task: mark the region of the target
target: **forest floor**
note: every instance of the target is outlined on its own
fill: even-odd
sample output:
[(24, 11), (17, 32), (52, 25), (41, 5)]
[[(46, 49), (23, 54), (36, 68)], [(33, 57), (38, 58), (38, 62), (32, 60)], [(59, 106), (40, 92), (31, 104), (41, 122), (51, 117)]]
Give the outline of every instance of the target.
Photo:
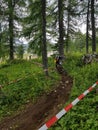
[(6, 117), (0, 124), (0, 130), (37, 130), (39, 128), (47, 121), (52, 117), (56, 115), (62, 108), (63, 105), (67, 102), (70, 95), (71, 90), (73, 82), (71, 77), (69, 75), (65, 75), (64, 77), (63, 75), (60, 81), (55, 87), (56, 88), (49, 93), (46, 93), (41, 96), (40, 97), (35, 103), (29, 103), (25, 105), (24, 109), (17, 113), (13, 116), (9, 117)]

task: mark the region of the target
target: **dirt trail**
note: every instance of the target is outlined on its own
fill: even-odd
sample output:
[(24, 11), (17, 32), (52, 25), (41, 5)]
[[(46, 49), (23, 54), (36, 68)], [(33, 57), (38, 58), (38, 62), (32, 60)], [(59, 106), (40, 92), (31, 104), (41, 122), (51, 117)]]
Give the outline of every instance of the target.
[(53, 116), (58, 113), (61, 108), (62, 110), (61, 106), (65, 104), (68, 100), (70, 93), (72, 85), (72, 78), (70, 76), (66, 75), (67, 76), (63, 76), (61, 81), (60, 82), (57, 86), (55, 90), (52, 90), (50, 93), (42, 95), (35, 104), (29, 103), (29, 104), (25, 106), (25, 109), (17, 114), (13, 117), (8, 117), (1, 122), (0, 125), (0, 130), (36, 130), (42, 126), (40, 125), (42, 125), (47, 121)]

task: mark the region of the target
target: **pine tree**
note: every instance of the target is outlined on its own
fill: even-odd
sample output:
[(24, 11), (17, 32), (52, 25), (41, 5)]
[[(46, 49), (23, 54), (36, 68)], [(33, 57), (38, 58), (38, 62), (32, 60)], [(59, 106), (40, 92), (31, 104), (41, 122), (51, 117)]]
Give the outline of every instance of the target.
[(19, 25), (19, 27), (21, 26), (20, 21), (21, 17), (22, 19), (22, 14), (20, 10), (23, 10), (21, 9), (25, 6), (25, 2), (22, 0), (21, 1), (17, 0), (18, 1), (14, 0), (2, 0), (1, 4), (2, 2), (1, 6), (3, 10), (3, 18), (4, 16), (3, 20), (3, 24), (5, 24), (3, 28), (3, 32), (6, 46), (9, 47), (9, 59), (12, 60), (14, 59), (14, 55), (15, 49), (16, 38), (18, 38), (19, 40), (20, 30), (18, 27)]
[(58, 41), (59, 45), (58, 43), (59, 49), (59, 54), (60, 56), (64, 56), (64, 26), (63, 22), (64, 18), (63, 19), (64, 11), (64, 6), (63, 8), (64, 4), (63, 6), (63, 0), (61, 1), (62, 0), (58, 0), (58, 15), (59, 29), (59, 40)]
[(89, 51), (89, 22), (90, 10), (90, 0), (88, 0), (87, 13), (87, 17), (86, 30), (86, 53), (90, 52)]
[(47, 52), (47, 48), (46, 35), (46, 0), (42, 0), (41, 3), (42, 1), (42, 56), (43, 64), (43, 68), (45, 72), (45, 73), (48, 77), (48, 63)]
[(92, 32), (92, 53), (96, 52), (96, 36), (95, 23), (95, 15), (94, 17), (95, 13), (95, 9), (94, 4), (95, 6), (95, 0), (91, 0), (91, 18)]
[(36, 0), (34, 1), (32, 0), (27, 1), (29, 2), (28, 7), (28, 13), (29, 15), (25, 18), (24, 19), (25, 26), (24, 31), (24, 36), (28, 38), (26, 39), (29, 39), (29, 50), (32, 54), (32, 52), (38, 54), (38, 55), (42, 55), (42, 59), (43, 67), (44, 70), (46, 75), (48, 75), (48, 65), (47, 50), (46, 34), (46, 0)]

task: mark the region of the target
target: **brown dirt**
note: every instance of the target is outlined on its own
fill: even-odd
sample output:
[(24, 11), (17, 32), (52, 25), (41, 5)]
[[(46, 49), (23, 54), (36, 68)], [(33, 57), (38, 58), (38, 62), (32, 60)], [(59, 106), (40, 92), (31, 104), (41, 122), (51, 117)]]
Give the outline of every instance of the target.
[(72, 83), (72, 78), (70, 76), (66, 75), (67, 76), (62, 76), (62, 78), (60, 82), (56, 87), (56, 88), (49, 93), (43, 95), (38, 99), (36, 103), (30, 103), (25, 106), (24, 110), (23, 110), (14, 116), (5, 118), (0, 124), (0, 130), (37, 130), (39, 128), (47, 121), (53, 116), (58, 113), (61, 108), (62, 110), (62, 106), (67, 102), (71, 91)]

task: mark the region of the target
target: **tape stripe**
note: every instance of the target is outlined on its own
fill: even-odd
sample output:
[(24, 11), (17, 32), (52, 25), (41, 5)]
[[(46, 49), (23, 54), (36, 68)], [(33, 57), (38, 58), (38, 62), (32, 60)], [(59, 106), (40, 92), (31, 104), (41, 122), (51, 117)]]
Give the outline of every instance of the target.
[(84, 98), (84, 96), (86, 95), (82, 94), (77, 98), (80, 100), (83, 98)]
[(47, 124), (43, 125), (39, 130), (47, 130), (49, 128), (45, 125)]
[(59, 119), (66, 113), (65, 109), (63, 109), (55, 116)]
[(65, 110), (68, 112), (73, 106), (74, 105), (70, 104), (66, 107), (65, 106)]
[(98, 81), (95, 83), (98, 84)]
[(88, 90), (89, 92), (92, 91), (93, 88), (91, 86)]
[(83, 93), (79, 96), (71, 103), (68, 105), (57, 114), (55, 115), (57, 116), (52, 117), (49, 121), (40, 128), (37, 130), (46, 130), (52, 126), (54, 123), (55, 125), (55, 121), (56, 122), (65, 114), (74, 106), (82, 99), (90, 92), (91, 92), (93, 88), (97, 85), (98, 85), (98, 80), (95, 84), (90, 87), (85, 91), (83, 92), (85, 93)]
[(77, 104), (80, 100), (77, 98), (72, 102), (72, 104), (73, 106)]
[(94, 88), (98, 83), (96, 85), (96, 83), (92, 85), (92, 88)]
[(84, 91), (83, 95), (85, 96), (90, 92), (87, 90), (85, 91)]
[(46, 125), (48, 128), (52, 125), (58, 120), (56, 116), (52, 117), (46, 124)]
[(28, 75), (27, 75), (22, 78), (19, 78), (6, 83), (3, 85), (0, 85), (0, 88), (4, 87), (4, 85), (8, 85), (15, 83), (26, 78), (27, 77), (31, 76), (32, 74)]

